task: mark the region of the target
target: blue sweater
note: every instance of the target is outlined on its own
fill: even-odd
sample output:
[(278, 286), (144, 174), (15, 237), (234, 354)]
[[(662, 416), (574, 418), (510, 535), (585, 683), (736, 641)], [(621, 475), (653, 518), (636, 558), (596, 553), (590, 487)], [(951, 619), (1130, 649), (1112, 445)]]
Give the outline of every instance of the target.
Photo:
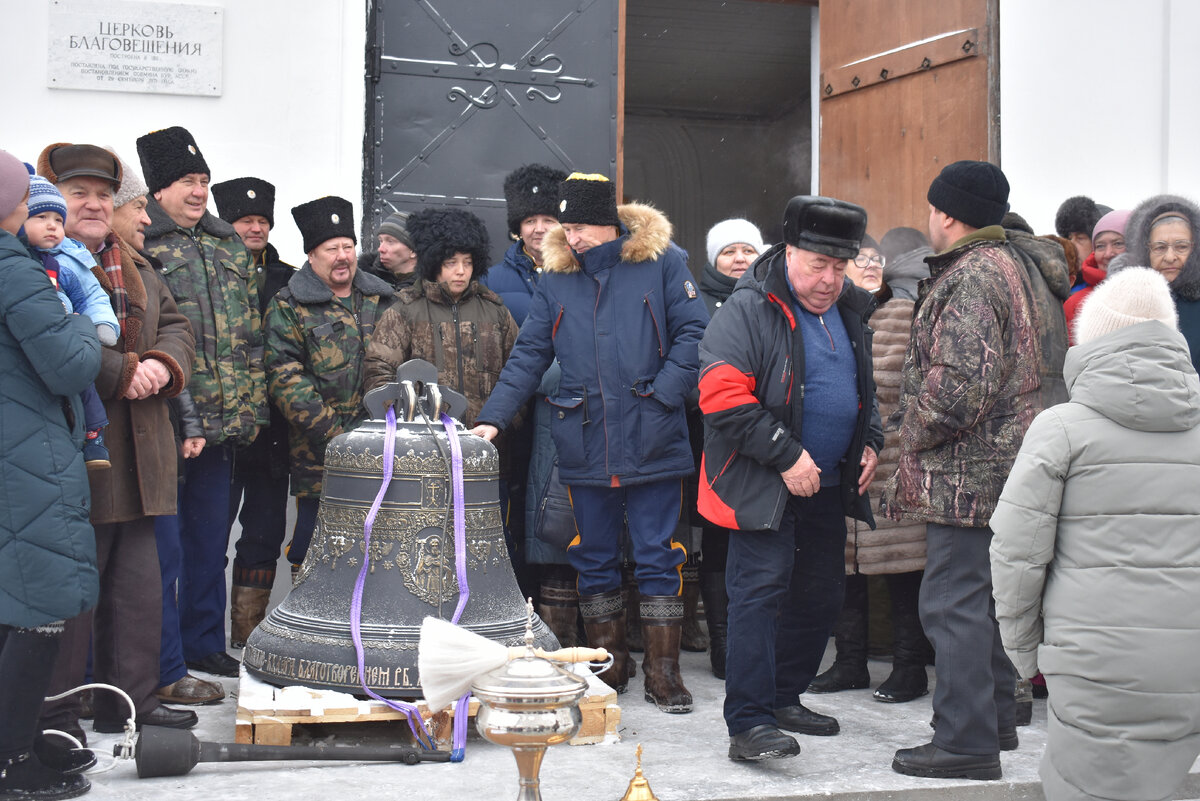
[(794, 301), (793, 306), (804, 343), (805, 355), (804, 391), (801, 430), (801, 442), (821, 471), (821, 486), (836, 486), (840, 484), (839, 464), (845, 456), (853, 435), (858, 414), (858, 393), (854, 352), (841, 315), (834, 308), (822, 315), (813, 314)]

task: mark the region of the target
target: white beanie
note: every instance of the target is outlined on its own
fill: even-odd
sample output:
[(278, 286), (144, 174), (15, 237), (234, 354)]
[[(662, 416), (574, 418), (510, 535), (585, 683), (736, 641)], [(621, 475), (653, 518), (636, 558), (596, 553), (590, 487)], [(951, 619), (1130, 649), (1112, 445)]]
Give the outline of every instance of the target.
[(1151, 320), (1157, 320), (1173, 328), (1177, 328), (1177, 315), (1167, 281), (1155, 270), (1145, 267), (1130, 267), (1108, 277), (1093, 290), (1083, 303), (1075, 319), (1075, 342), (1081, 345), (1119, 329)]
[(732, 218), (717, 223), (710, 229), (707, 235), (707, 252), (709, 263), (715, 266), (715, 261), (720, 252), (726, 247), (732, 244), (741, 243), (750, 245), (760, 254), (766, 249), (760, 231), (755, 225), (744, 219)]

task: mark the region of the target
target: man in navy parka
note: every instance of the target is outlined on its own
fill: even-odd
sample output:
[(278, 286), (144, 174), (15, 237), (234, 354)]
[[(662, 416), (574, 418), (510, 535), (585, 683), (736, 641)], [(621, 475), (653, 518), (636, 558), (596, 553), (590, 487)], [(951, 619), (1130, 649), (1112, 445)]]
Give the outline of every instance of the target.
[(615, 186), (603, 176), (574, 173), (560, 185), (559, 218), (562, 228), (549, 234), (543, 243), (544, 271), (517, 341), (495, 389), (481, 411), (474, 432), (490, 441), (532, 395), (547, 367), (556, 356), (563, 368), (559, 394), (545, 400), (552, 405), (552, 433), (558, 454), (561, 481), (569, 488), (577, 532), (567, 554), (579, 577), (580, 607), (591, 646), (607, 648), (616, 658), (605, 678), (621, 693), (634, 670), (625, 640), (625, 611), (621, 593), (621, 531), (627, 521), (636, 562), (646, 654), (643, 663), (646, 699), (669, 713), (691, 712), (692, 700), (679, 675), (678, 660), (682, 614), (680, 570), (687, 553), (671, 536), (681, 515), (682, 479), (694, 472), (683, 405), (698, 380), (698, 344), (709, 318), (682, 251), (670, 241), (671, 225), (661, 212), (641, 204), (616, 205)]

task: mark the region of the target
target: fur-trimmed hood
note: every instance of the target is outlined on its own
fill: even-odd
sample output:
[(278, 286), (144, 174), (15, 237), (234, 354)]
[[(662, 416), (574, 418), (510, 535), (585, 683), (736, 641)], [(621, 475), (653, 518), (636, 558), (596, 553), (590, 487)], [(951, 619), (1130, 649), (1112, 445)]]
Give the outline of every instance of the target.
[[(169, 215), (152, 195), (148, 195), (146, 211), (151, 220), (144, 233), (147, 240), (155, 239), (182, 228)], [(203, 216), (197, 224), (197, 228), (213, 236), (223, 239), (227, 239), (235, 236), (236, 232), (232, 225), (206, 210)]]
[[(628, 238), (621, 248), (621, 260), (630, 263), (637, 263), (655, 260), (665, 253), (671, 241), (672, 225), (663, 213), (647, 204), (631, 203), (618, 206), (618, 215), (622, 224), (622, 235), (628, 234)], [(558, 273), (574, 273), (582, 268), (576, 255), (571, 249), (561, 228), (556, 228), (545, 237), (542, 248), (544, 271)]]
[[(1188, 221), (1192, 231), (1193, 244), (1200, 235), (1200, 208), (1193, 201), (1177, 195), (1164, 194), (1151, 197), (1139, 204), (1132, 213), (1126, 225), (1125, 232), (1127, 244), (1126, 258), (1119, 260), (1115, 259), (1109, 264), (1108, 276), (1123, 268), (1135, 265), (1150, 266), (1149, 239), (1151, 224), (1157, 217), (1166, 212), (1176, 212)], [(1200, 299), (1200, 252), (1194, 245), (1180, 273), (1170, 285), (1173, 294), (1183, 299), (1191, 301)]]
[[(300, 303), (318, 303), (331, 301), (334, 296), (332, 290), (317, 276), (307, 259), (302, 266), (288, 281), (288, 286), (293, 297)], [(381, 279), (361, 269), (356, 269), (352, 286), (364, 295), (377, 295), (381, 297), (391, 297), (394, 293), (393, 287)]]

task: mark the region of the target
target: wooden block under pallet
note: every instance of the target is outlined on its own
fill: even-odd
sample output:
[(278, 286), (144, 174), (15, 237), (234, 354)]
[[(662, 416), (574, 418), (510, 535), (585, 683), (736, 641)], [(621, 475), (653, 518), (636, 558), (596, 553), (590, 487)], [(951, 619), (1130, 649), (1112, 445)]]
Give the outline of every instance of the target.
[[(295, 686), (280, 688), (266, 683), (242, 670), (239, 683), (235, 742), (290, 746), (294, 725), (406, 721), (405, 715), (379, 701), (360, 699), (342, 692)], [(582, 715), (582, 727), (569, 744), (578, 745), (602, 742), (609, 736), (616, 737), (621, 714), (616, 692), (590, 673), (580, 673), (589, 681), (589, 690), (579, 704)], [(417, 706), (438, 746), (449, 748), (452, 737), (453, 713), (447, 709), (432, 715), (422, 701), (416, 701)], [(472, 697), (467, 714), (473, 718), (478, 710), (479, 702)]]

